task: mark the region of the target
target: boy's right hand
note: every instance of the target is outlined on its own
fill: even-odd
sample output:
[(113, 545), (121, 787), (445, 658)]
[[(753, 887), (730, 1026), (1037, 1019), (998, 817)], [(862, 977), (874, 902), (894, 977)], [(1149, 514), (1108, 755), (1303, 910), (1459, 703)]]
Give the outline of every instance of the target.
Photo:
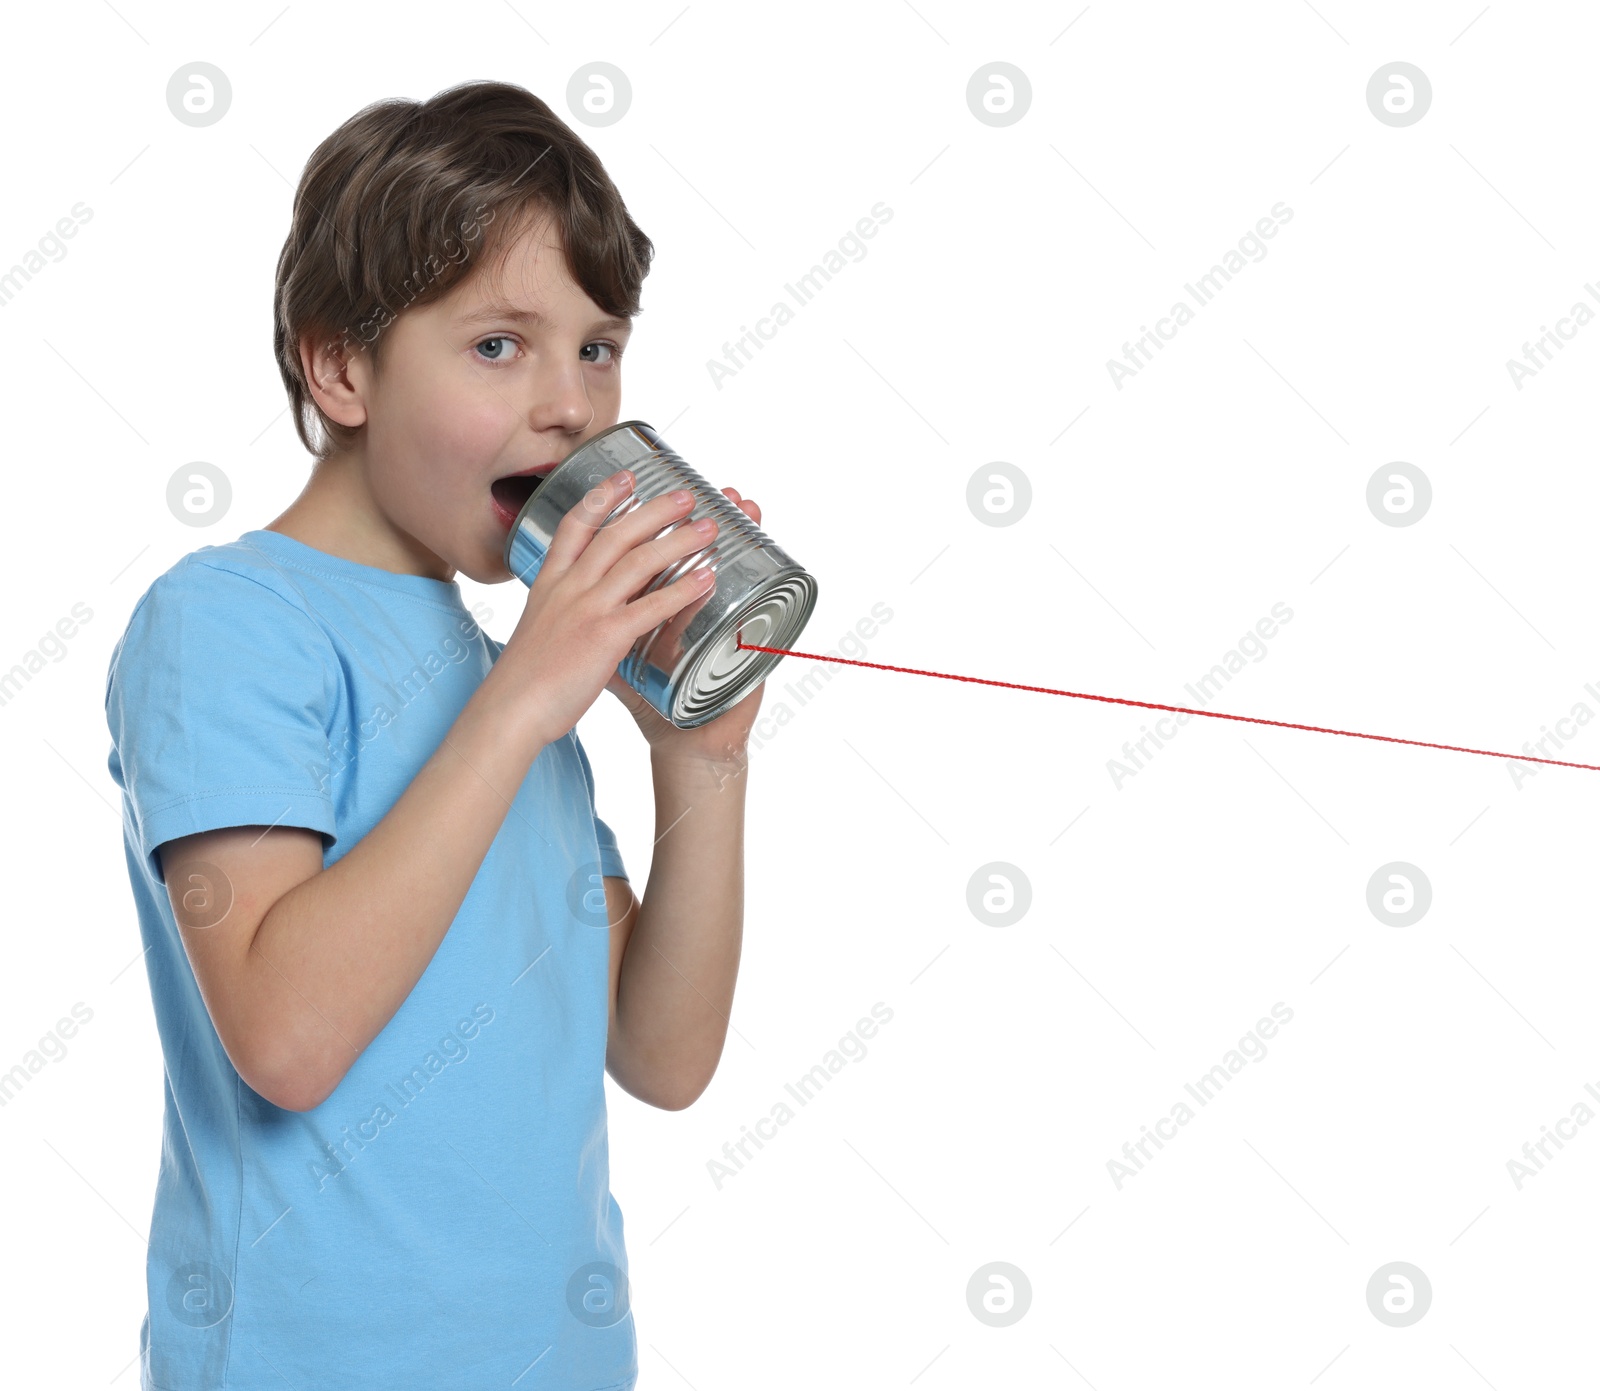
[(604, 520), (632, 489), (633, 477), (625, 470), (589, 491), (561, 520), (529, 592), (524, 611), (501, 656), (525, 673), (526, 695), (547, 743), (566, 734), (593, 704), (637, 639), (712, 591), (710, 567), (693, 569), (670, 584), (635, 598), (652, 579), (676, 561), (713, 543), (719, 527), (710, 519), (658, 534), (690, 513), (694, 499), (687, 493), (658, 496), (602, 527)]

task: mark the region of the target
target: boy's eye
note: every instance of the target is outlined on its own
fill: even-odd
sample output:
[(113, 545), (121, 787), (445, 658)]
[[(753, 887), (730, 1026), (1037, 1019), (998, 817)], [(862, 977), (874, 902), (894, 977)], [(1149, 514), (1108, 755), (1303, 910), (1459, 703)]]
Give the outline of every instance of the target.
[[(498, 335), (480, 341), (474, 345), (482, 360), (493, 362), (509, 362), (515, 358), (516, 341), (508, 336)], [(622, 348), (608, 341), (598, 341), (585, 345), (579, 352), (584, 362), (607, 367), (614, 364), (622, 357)], [(610, 355), (604, 358), (598, 358), (590, 354), (602, 350)]]
[(477, 350), (483, 353), (486, 360), (493, 361), (502, 361), (509, 360), (512, 340), (505, 337), (492, 337), (481, 341), (475, 345)]

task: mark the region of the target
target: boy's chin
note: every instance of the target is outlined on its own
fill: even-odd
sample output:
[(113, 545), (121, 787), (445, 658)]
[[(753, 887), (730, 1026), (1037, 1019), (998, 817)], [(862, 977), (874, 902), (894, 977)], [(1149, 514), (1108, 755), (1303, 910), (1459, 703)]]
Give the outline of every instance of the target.
[(503, 548), (497, 546), (492, 549), (482, 546), (472, 548), (469, 554), (463, 547), (463, 553), (450, 559), (457, 572), (458, 578), (466, 578), (483, 585), (499, 585), (516, 578), (505, 563)]

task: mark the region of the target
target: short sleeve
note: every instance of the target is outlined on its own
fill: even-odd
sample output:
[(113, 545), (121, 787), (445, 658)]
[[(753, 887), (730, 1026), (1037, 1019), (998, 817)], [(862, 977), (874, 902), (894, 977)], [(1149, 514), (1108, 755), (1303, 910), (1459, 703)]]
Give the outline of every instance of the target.
[[(598, 842), (602, 877), (616, 877), (628, 879), (616, 838), (612, 830), (595, 812), (594, 823)], [(592, 810), (595, 805), (595, 783), (591, 767), (585, 750), (574, 729), (570, 735), (577, 752), (587, 788), (589, 804)]]
[(110, 772), (125, 794), (131, 836), (153, 880), (163, 882), (156, 850), (166, 840), (241, 824), (313, 829), (336, 842), (335, 808), (328, 789), (331, 719), (337, 696), (337, 656), (326, 634), (299, 606), (257, 579), (188, 558), (158, 579), (142, 598), (111, 658), (106, 691), (106, 716), (112, 739)]

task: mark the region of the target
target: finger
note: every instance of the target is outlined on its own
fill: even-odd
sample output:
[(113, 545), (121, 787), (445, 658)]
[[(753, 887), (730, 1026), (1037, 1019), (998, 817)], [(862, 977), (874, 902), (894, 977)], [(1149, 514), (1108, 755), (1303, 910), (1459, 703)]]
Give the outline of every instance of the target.
[(721, 491), (754, 521), (759, 523), (761, 516), (761, 509), (749, 499), (742, 499), (736, 489), (730, 486)]
[[(709, 567), (700, 567), (688, 571), (668, 586), (640, 596), (625, 606), (630, 619), (630, 629), (638, 636), (670, 621), (680, 629), (688, 620), (695, 605), (703, 602), (713, 592), (715, 575)], [(674, 631), (669, 628), (667, 636)]]
[(604, 520), (631, 492), (633, 485), (632, 475), (624, 469), (590, 490), (563, 516), (552, 536), (551, 545), (540, 568), (560, 571), (570, 568), (591, 544)]
[[(604, 596), (608, 603), (623, 603), (636, 598), (666, 570), (714, 543), (720, 529), (713, 518), (679, 523), (665, 533), (641, 544), (618, 560), (596, 586), (596, 592)], [(712, 526), (709, 530), (697, 530), (697, 522), (710, 519)]]
[[(577, 577), (590, 586), (596, 584), (625, 557), (640, 547), (652, 547), (660, 557), (658, 570), (682, 552), (659, 551), (659, 544), (670, 530), (690, 516), (695, 504), (694, 495), (687, 490), (676, 489), (642, 501), (630, 499), (621, 513), (592, 538), (572, 567)], [(673, 495), (682, 492), (682, 502)]]

